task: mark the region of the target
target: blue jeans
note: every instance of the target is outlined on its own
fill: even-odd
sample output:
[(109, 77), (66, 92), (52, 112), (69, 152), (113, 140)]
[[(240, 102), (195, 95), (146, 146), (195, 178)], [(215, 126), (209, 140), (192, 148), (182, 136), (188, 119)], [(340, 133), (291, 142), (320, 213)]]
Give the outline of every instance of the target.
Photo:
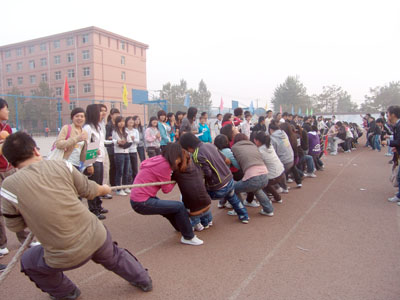
[[(387, 147), (388, 149), (387, 153), (391, 155), (393, 155), (392, 147), (388, 146)], [(389, 142), (393, 140), (393, 136), (390, 136), (389, 140), (388, 138), (387, 140), (387, 144), (388, 145), (391, 143)]]
[(220, 189), (215, 191), (208, 191), (209, 196), (213, 199), (219, 200), (220, 199), (224, 199), (228, 201), (232, 206), (236, 213), (237, 213), (240, 220), (247, 220), (249, 219), (248, 215), (247, 210), (243, 205), (235, 193), (234, 187), (234, 183), (233, 178), (227, 185)]
[(245, 181), (241, 180), (235, 183), (235, 193), (248, 192), (253, 192), (258, 200), (262, 206), (265, 212), (270, 213), (274, 211), (272, 204), (268, 197), (262, 189), (268, 185), (268, 178), (266, 174), (264, 175), (260, 175), (252, 177)]
[(373, 144), (372, 148), (375, 150), (376, 149), (379, 151), (381, 151), (380, 135), (374, 135), (373, 140)]
[(192, 227), (200, 223), (205, 227), (209, 225), (210, 221), (211, 223), (213, 219), (212, 216), (211, 209), (209, 209), (209, 210), (197, 216), (190, 216), (190, 220)]
[[(305, 162), (307, 166), (307, 173), (313, 173), (315, 170), (314, 161), (312, 156), (310, 155), (304, 155), (299, 161), (298, 165), (302, 165), (304, 161)], [(299, 169), (302, 170), (302, 168)]]
[(115, 162), (116, 173), (115, 178), (115, 183), (116, 187), (121, 185), (121, 179), (122, 181), (122, 185), (128, 185), (129, 183), (130, 165), (130, 161), (129, 154), (121, 153), (116, 153), (114, 154)]
[(189, 218), (189, 216), (183, 203), (178, 201), (165, 200), (161, 200), (157, 197), (153, 197), (144, 202), (138, 202), (130, 201), (133, 209), (136, 212), (143, 215), (161, 215), (169, 220), (171, 224), (177, 231), (181, 232), (182, 236), (186, 239), (192, 239), (194, 236), (193, 230)]

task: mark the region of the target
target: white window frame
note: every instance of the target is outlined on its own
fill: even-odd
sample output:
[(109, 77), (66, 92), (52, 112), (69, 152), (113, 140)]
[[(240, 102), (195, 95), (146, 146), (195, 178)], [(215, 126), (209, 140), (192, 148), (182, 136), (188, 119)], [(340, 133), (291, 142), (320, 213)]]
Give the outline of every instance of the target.
[(85, 77), (90, 76), (90, 67), (84, 67), (83, 70), (83, 76)]
[(60, 64), (61, 62), (61, 56), (60, 55), (56, 55), (55, 57), (54, 55), (54, 64)]
[(40, 64), (43, 68), (43, 66), (47, 66), (47, 58), (41, 58), (40, 60)]
[(68, 78), (75, 78), (75, 69), (68, 69)]
[(88, 50), (83, 50), (82, 53), (82, 59), (85, 60), (89, 60), (90, 58), (90, 51)]
[(91, 91), (91, 84), (89, 83), (87, 83), (83, 85), (83, 92), (86, 93), (90, 93)]
[(62, 75), (61, 72), (62, 71), (56, 71), (55, 74), (55, 80), (61, 80), (61, 76), (62, 78), (61, 74)]
[(74, 53), (70, 52), (72, 53), (67, 53), (67, 62), (69, 63), (74, 62)]
[(54, 42), (53, 40), (53, 45), (55, 49), (61, 48), (60, 47), (60, 40), (55, 40)]

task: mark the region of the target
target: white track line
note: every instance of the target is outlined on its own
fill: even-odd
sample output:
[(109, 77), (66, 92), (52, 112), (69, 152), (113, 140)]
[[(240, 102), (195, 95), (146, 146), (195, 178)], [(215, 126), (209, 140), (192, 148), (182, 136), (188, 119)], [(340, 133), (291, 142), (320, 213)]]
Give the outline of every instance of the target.
[(293, 234), (299, 226), (314, 208), (321, 200), (326, 193), (336, 181), (337, 179), (351, 163), (355, 159), (364, 152), (360, 152), (360, 153), (346, 163), (344, 166), (331, 182), (324, 190), (320, 195), (313, 203), (310, 207), (296, 222), (283, 238), (278, 242), (275, 246), (264, 258), (239, 286), (232, 294), (229, 298), (231, 300), (237, 299), (240, 295), (252, 281), (275, 254), (280, 248)]

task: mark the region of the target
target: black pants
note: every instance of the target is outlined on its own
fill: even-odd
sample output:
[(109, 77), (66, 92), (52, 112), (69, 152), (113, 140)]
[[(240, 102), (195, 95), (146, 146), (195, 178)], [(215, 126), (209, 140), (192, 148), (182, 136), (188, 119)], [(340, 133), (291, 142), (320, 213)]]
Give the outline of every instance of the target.
[(143, 146), (139, 147), (137, 147), (138, 156), (139, 156), (141, 162), (145, 160), (146, 159), (145, 156), (145, 150)]
[[(93, 175), (89, 177), (89, 180), (91, 180), (95, 182), (100, 185), (104, 184), (103, 183), (103, 163), (101, 162), (95, 162), (93, 165), (94, 171)], [(102, 201), (99, 197), (95, 197), (95, 198), (91, 200), (87, 199), (89, 209), (93, 214), (98, 215), (101, 213), (102, 207)]]
[(115, 162), (114, 153), (113, 149), (107, 148), (109, 159), (109, 178), (110, 186), (115, 186), (115, 179), (116, 171)]
[(131, 182), (133, 183), (138, 172), (138, 157), (137, 152), (133, 152), (135, 153), (129, 153), (130, 159), (131, 169), (132, 175), (131, 173), (132, 178)]
[(148, 157), (150, 158), (161, 154), (161, 152), (160, 148), (152, 147), (147, 147), (147, 149)]

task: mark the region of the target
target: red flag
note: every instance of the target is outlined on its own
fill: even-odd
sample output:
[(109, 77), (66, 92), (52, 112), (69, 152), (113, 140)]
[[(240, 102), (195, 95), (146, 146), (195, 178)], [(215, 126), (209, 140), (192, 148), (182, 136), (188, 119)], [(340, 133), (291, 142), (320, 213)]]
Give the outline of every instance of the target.
[(220, 107), (219, 106), (220, 110), (223, 110), (224, 106), (223, 105), (223, 99), (221, 96)]
[(64, 90), (64, 95), (63, 100), (67, 102), (68, 103), (70, 103), (69, 92), (69, 88), (67, 80), (67, 77), (65, 77)]

